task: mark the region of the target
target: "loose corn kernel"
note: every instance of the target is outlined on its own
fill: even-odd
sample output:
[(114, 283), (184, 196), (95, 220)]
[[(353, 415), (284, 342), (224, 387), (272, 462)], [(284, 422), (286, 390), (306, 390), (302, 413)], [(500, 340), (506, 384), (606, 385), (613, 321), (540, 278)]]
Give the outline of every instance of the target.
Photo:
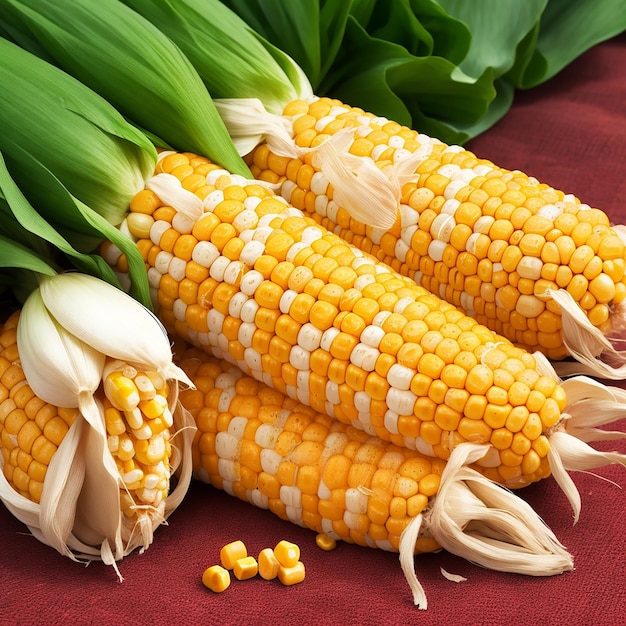
[(236, 560), (233, 565), (233, 575), (239, 580), (246, 580), (252, 578), (257, 575), (259, 567), (256, 559), (252, 556), (245, 556)]
[(282, 539), (274, 548), (274, 553), (280, 565), (286, 568), (291, 568), (296, 565), (300, 558), (300, 547), (296, 544)]
[(237, 560), (242, 559), (248, 556), (246, 547), (243, 541), (237, 540), (223, 546), (220, 551), (220, 561), (223, 567), (229, 570), (233, 569)]
[(205, 587), (217, 593), (220, 593), (224, 591), (230, 586), (231, 580), (229, 571), (220, 565), (214, 565), (209, 567), (203, 572), (202, 581)]
[(258, 572), (261, 577), (266, 580), (274, 580), (278, 575), (280, 564), (275, 555), (273, 549), (269, 548), (265, 548), (259, 553), (258, 560)]
[(278, 578), (282, 584), (288, 586), (300, 583), (305, 579), (305, 567), (303, 561), (298, 561), (295, 565), (288, 567), (281, 565), (278, 572)]
[(335, 539), (323, 533), (318, 533), (316, 536), (316, 545), (323, 550), (327, 551), (331, 551), (335, 549), (337, 545), (337, 543)]

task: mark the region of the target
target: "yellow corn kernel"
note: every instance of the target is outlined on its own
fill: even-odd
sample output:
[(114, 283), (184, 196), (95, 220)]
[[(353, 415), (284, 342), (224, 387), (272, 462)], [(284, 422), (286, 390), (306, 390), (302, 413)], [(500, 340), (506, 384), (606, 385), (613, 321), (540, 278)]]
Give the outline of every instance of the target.
[(296, 544), (282, 539), (274, 548), (274, 554), (280, 565), (286, 568), (291, 568), (296, 565), (300, 558), (300, 547)]
[(321, 549), (325, 551), (330, 551), (335, 549), (337, 544), (335, 539), (327, 535), (319, 532), (316, 536), (316, 545)]
[(205, 587), (217, 593), (220, 593), (226, 590), (230, 585), (231, 580), (229, 571), (221, 566), (219, 565), (214, 565), (207, 568), (202, 575), (202, 581)]
[(290, 586), (302, 582), (305, 577), (305, 567), (303, 561), (298, 561), (295, 565), (290, 567), (280, 566), (278, 573), (278, 578), (283, 585)]
[(246, 580), (252, 578), (258, 574), (258, 564), (256, 560), (253, 556), (246, 556), (237, 559), (233, 565), (233, 575), (239, 580)]
[(259, 553), (258, 560), (258, 572), (261, 577), (266, 580), (274, 580), (278, 575), (280, 564), (275, 555), (273, 549), (269, 548), (265, 548)]
[(220, 551), (220, 561), (223, 567), (229, 570), (233, 569), (237, 560), (242, 559), (248, 556), (246, 547), (243, 541), (237, 540), (223, 546)]
[(105, 393), (115, 408), (126, 411), (130, 411), (137, 406), (140, 400), (140, 394), (132, 379), (124, 375), (120, 372), (113, 372), (105, 379)]

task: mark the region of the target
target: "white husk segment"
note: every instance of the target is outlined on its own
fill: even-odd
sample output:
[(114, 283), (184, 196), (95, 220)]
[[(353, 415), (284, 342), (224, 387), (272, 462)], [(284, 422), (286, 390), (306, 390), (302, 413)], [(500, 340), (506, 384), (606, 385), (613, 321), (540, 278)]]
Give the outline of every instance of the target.
[(192, 387), (191, 381), (172, 361), (171, 347), (166, 331), (155, 315), (127, 294), (107, 283), (87, 275), (75, 273), (66, 273), (42, 279), (40, 289), (45, 305), (57, 322), (77, 337), (109, 357), (137, 364), (159, 372), (167, 379), (174, 378)]
[(442, 574), (446, 579), (456, 583), (463, 582), (467, 580), (467, 578), (461, 575), (455, 574), (448, 572), (443, 568), (439, 568)]
[(172, 175), (167, 173), (159, 173), (147, 180), (145, 186), (157, 195), (165, 205), (173, 207), (177, 211), (196, 221), (203, 215), (203, 203), (197, 195), (187, 190), (182, 187), (179, 179)]
[(558, 574), (573, 569), (573, 559), (537, 514), (526, 502), (467, 466), (481, 458), (487, 452), (488, 446), (463, 443), (456, 447), (449, 459), (442, 476), (439, 491), (424, 514), (425, 529), (445, 550), (490, 569), (536, 576), (542, 576)]
[(280, 155), (293, 158), (297, 158), (303, 154), (303, 149), (296, 146), (294, 142), (291, 124), (285, 116), (268, 112), (261, 101), (256, 98), (223, 98), (214, 100), (216, 107), (226, 126), (240, 155), (244, 156), (248, 154), (264, 141)]
[(407, 177), (413, 175), (417, 166), (424, 158), (418, 154), (413, 154), (400, 162), (380, 170), (372, 159), (354, 155), (348, 152), (354, 136), (355, 129), (342, 129), (320, 144), (316, 149), (313, 164), (322, 172), (333, 187), (333, 200), (347, 211), (356, 220), (378, 228), (388, 229), (392, 227), (397, 219), (401, 194), (402, 181)]
[(81, 392), (93, 393), (99, 386), (106, 356), (67, 331), (53, 319), (45, 306), (39, 289), (33, 291), (24, 303), (17, 328), (17, 343), (23, 371), (35, 394), (50, 404), (63, 407), (78, 407)]
[(585, 442), (626, 438), (626, 433), (619, 431), (611, 431), (595, 428), (624, 418), (626, 414), (626, 391), (620, 388), (603, 385), (592, 379), (584, 376), (576, 376), (561, 383), (566, 394), (567, 405), (560, 421), (548, 434), (550, 449), (548, 458), (552, 474), (570, 502), (574, 513), (574, 524), (578, 520), (581, 507), (581, 500), (575, 485), (568, 472), (573, 471), (585, 471), (613, 464), (620, 464), (626, 467), (626, 455), (619, 453), (598, 451)]
[(316, 146), (308, 148), (298, 146), (294, 143), (292, 124), (285, 116), (269, 113), (258, 98), (216, 99), (216, 105), (241, 155), (246, 155), (264, 141), (272, 152), (280, 156), (299, 159), (306, 153), (315, 153), (313, 164), (322, 172), (333, 187), (333, 199), (356, 219), (379, 228), (387, 229), (394, 225), (397, 218), (401, 193), (401, 181), (404, 176), (410, 176), (424, 157), (418, 154), (412, 155), (400, 162), (382, 170), (378, 168), (373, 160), (350, 154), (349, 149), (356, 129), (348, 128), (341, 130)]
[(452, 451), (442, 475), (438, 492), (424, 512), (413, 519), (402, 533), (399, 548), (401, 566), (413, 595), (414, 603), (420, 609), (427, 609), (426, 594), (415, 573), (414, 555), (417, 539), (421, 532), (434, 538), (442, 548), (465, 559), (493, 570), (539, 576), (554, 575), (573, 569), (572, 557), (531, 507), (516, 495), (467, 466), (483, 457), (489, 449), (488, 445), (462, 443)]
[(412, 593), (414, 605), (423, 610), (427, 610), (427, 598), (424, 590), (416, 575), (415, 570), (414, 556), (415, 548), (424, 517), (420, 514), (412, 520), (401, 535), (399, 547), (399, 556), (401, 567)]
[[(24, 304), (17, 327), (17, 339), (21, 365), (32, 389), (38, 397), (56, 406), (78, 408), (79, 413), (52, 459), (46, 475), (36, 521), (27, 524), (35, 536), (61, 553), (72, 558), (94, 558), (98, 555), (107, 562), (122, 558), (124, 552), (120, 532), (120, 509), (117, 468), (107, 446), (107, 436), (102, 408), (95, 400), (93, 395), (99, 386), (104, 365), (105, 356), (78, 339), (55, 321), (45, 307), (39, 290), (35, 290)], [(91, 489), (94, 494), (92, 503), (88, 498)], [(100, 552), (94, 551), (93, 545), (100, 545)]]
[(541, 352), (533, 353), (539, 374), (551, 377), (561, 385), (566, 395), (566, 406), (559, 422), (546, 433), (550, 446), (548, 457), (551, 473), (569, 501), (573, 509), (574, 523), (578, 520), (581, 508), (581, 498), (573, 481), (568, 472), (595, 469), (611, 464), (620, 464), (626, 467), (626, 455), (615, 452), (604, 452), (593, 449), (587, 442), (612, 440), (626, 438), (626, 432), (596, 428), (626, 417), (626, 390), (616, 387), (606, 385), (586, 376), (575, 376), (564, 381), (559, 378), (554, 365)]
[(591, 323), (585, 313), (566, 289), (546, 290), (546, 295), (556, 301), (561, 308), (562, 330), (563, 342), (569, 353), (577, 362), (561, 362), (554, 365), (560, 375), (585, 374), (613, 380), (624, 380), (626, 376), (626, 352), (616, 350), (607, 337)]

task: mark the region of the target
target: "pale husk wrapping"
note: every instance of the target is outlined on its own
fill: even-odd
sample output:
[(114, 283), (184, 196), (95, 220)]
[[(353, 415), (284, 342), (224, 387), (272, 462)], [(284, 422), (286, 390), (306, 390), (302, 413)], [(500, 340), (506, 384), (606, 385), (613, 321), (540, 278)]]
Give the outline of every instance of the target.
[(427, 609), (426, 594), (415, 573), (414, 560), (414, 546), (420, 533), (431, 536), (446, 550), (479, 565), (494, 570), (536, 576), (556, 575), (573, 569), (573, 559), (531, 506), (519, 497), (467, 466), (484, 456), (488, 446), (464, 443), (454, 449), (443, 472), (438, 493), (433, 497), (424, 513), (413, 519), (402, 535), (400, 546), (400, 562), (412, 592), (415, 604), (421, 609)]

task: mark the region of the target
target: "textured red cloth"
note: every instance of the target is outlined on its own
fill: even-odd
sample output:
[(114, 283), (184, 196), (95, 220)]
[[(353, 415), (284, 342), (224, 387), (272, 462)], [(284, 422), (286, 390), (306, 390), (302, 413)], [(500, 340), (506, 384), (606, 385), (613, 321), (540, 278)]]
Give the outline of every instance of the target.
[[(600, 477), (583, 474), (574, 475), (583, 501), (581, 520), (573, 527), (570, 507), (551, 478), (519, 492), (543, 517), (575, 558), (576, 570), (556, 577), (527, 577), (485, 570), (447, 553), (417, 556), (416, 566), (430, 603), (426, 613), (414, 607), (396, 555), (343, 543), (327, 554), (316, 547), (313, 534), (203, 484), (193, 484), (183, 505), (157, 533), (154, 544), (142, 555), (134, 553), (119, 564), (126, 581), (118, 583), (114, 570), (96, 562), (86, 568), (58, 554), (28, 535), (25, 528), (0, 505), (0, 624), (48, 625), (65, 624), (124, 624), (130, 626), (172, 624), (348, 624), (511, 625), (616, 626), (626, 624), (626, 494), (618, 485), (626, 485), (626, 469), (614, 466), (597, 472)], [(518, 168), (607, 211), (616, 222), (626, 222), (626, 171), (624, 153), (626, 146), (626, 37), (622, 36), (593, 48), (546, 85), (518, 95), (514, 107), (504, 120), (469, 146), (477, 154), (508, 168)], [(202, 587), (201, 574), (206, 567), (217, 562), (221, 545), (236, 539), (244, 540), (253, 554), (286, 538), (300, 544), (307, 573), (304, 583), (290, 587), (260, 579), (233, 582), (224, 594), (215, 594)], [(468, 578), (457, 584), (444, 578), (439, 568)], [(626, 453), (626, 443), (612, 447)]]

